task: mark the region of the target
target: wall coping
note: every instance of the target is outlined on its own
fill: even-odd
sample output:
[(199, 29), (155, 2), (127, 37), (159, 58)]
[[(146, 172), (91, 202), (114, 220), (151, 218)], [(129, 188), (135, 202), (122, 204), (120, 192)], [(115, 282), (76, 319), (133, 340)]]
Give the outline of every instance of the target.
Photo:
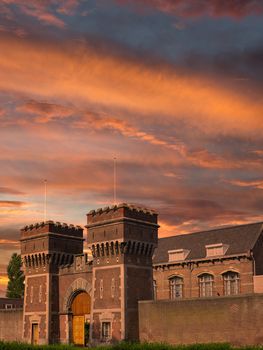
[(150, 300), (146, 300), (138, 301), (139, 304), (152, 304), (171, 303), (181, 303), (191, 301), (195, 301), (199, 302), (206, 301), (210, 301), (230, 299), (234, 299), (259, 298), (263, 298), (263, 293), (245, 293), (247, 294), (231, 295), (227, 296), (223, 295), (224, 296), (204, 297), (200, 297), (184, 298), (176, 300), (174, 299)]

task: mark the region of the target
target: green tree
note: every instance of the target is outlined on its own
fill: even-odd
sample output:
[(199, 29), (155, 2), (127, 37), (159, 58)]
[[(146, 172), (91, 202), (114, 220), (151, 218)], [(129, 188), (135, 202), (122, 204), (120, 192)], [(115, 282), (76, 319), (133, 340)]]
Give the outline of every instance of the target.
[(22, 269), (22, 261), (21, 256), (16, 253), (14, 253), (11, 257), (7, 268), (7, 272), (9, 280), (8, 283), (7, 288), (6, 297), (13, 298), (22, 298), (24, 294), (24, 275)]

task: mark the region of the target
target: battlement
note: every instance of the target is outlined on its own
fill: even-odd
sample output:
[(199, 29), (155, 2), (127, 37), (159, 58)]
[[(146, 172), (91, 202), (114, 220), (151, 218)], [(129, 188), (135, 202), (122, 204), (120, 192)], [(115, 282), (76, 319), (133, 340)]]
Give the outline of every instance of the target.
[(83, 228), (80, 226), (69, 225), (65, 223), (57, 222), (55, 222), (51, 220), (43, 222), (42, 222), (29, 225), (26, 226), (21, 229), (21, 238), (22, 240), (30, 237), (42, 234), (54, 233), (63, 235), (80, 237), (81, 239), (83, 236)]
[(143, 207), (138, 206), (133, 204), (121, 203), (121, 204), (103, 208), (100, 208), (96, 210), (91, 210), (87, 215), (88, 222), (88, 226), (94, 224), (101, 222), (113, 220), (120, 218), (128, 218), (140, 221), (148, 222), (153, 224), (157, 224), (157, 213), (153, 210)]

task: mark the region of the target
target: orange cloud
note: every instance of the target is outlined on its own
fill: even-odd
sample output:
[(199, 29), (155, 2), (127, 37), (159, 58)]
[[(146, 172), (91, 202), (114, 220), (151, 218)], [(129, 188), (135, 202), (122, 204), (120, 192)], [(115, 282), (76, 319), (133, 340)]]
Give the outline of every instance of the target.
[(40, 123), (45, 123), (49, 122), (53, 120), (64, 118), (70, 116), (73, 112), (72, 108), (69, 108), (56, 104), (44, 102), (39, 102), (32, 100), (27, 102), (23, 105), (17, 108), (18, 111), (20, 111), (32, 114), (37, 116), (34, 121)]
[(0, 207), (20, 207), (25, 205), (26, 203), (19, 201), (13, 201), (5, 200), (7, 201), (0, 200)]
[(0, 89), (21, 92), (34, 96), (38, 95), (44, 100), (54, 98), (63, 99), (66, 103), (72, 102), (83, 108), (100, 105), (101, 107), (128, 111), (134, 115), (144, 116), (145, 121), (152, 122), (157, 115), (161, 118), (171, 120), (186, 120), (195, 128), (201, 129), (210, 134), (227, 133), (234, 134), (239, 133), (246, 134), (250, 131), (255, 132), (263, 126), (262, 116), (263, 107), (259, 100), (254, 101), (238, 92), (226, 88), (220, 81), (213, 81), (201, 76), (187, 76), (174, 69), (168, 67), (164, 68), (143, 64), (108, 52), (107, 55), (100, 51), (88, 46), (72, 44), (63, 46), (40, 43), (9, 37), (0, 37), (2, 52), (0, 59)]
[(16, 189), (5, 187), (0, 187), (0, 194), (19, 195), (23, 195), (24, 193)]
[[(67, 107), (56, 104), (32, 100), (19, 107), (16, 110), (32, 114), (34, 117), (34, 123), (47, 123), (70, 117), (75, 116), (75, 120), (70, 122), (71, 128), (94, 130), (99, 132), (105, 130), (119, 133), (125, 137), (139, 140), (152, 145), (162, 147), (175, 152), (179, 155), (182, 160), (203, 168), (216, 168), (220, 169), (235, 168), (243, 167), (243, 162), (236, 162), (234, 163), (232, 159), (227, 159), (213, 153), (212, 153), (205, 149), (191, 150), (181, 141), (173, 137), (173, 143), (167, 140), (161, 138), (152, 133), (146, 132), (124, 120), (109, 116), (105, 113), (97, 114), (99, 113), (86, 112), (73, 107)], [(25, 124), (25, 121), (20, 119), (19, 121), (15, 120), (11, 123), (15, 124), (20, 123)]]
[(259, 189), (263, 189), (263, 180), (249, 181), (233, 180), (228, 182), (230, 183), (230, 184), (241, 187), (250, 187)]

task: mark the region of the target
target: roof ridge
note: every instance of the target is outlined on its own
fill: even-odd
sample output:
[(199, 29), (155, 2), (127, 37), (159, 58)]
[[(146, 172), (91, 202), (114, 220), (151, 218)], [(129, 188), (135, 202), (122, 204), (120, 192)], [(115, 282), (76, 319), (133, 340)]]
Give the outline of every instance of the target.
[(209, 232), (224, 230), (246, 226), (254, 225), (259, 224), (263, 225), (263, 221), (258, 221), (260, 222), (254, 222), (245, 224), (235, 225), (228, 226), (215, 228), (209, 230), (193, 232), (182, 234), (181, 234), (170, 236), (162, 237), (158, 239), (167, 239), (175, 237), (183, 236), (187, 236), (204, 233)]

